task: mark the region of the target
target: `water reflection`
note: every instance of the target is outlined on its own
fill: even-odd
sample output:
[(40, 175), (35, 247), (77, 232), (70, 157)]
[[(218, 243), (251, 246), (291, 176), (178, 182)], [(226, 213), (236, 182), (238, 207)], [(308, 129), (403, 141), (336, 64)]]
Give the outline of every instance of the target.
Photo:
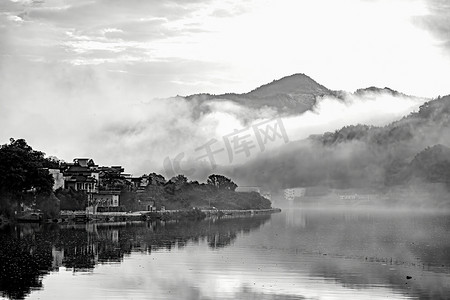
[(285, 209), (286, 218), (274, 218), (271, 222), (270, 230), (275, 239), (264, 242), (265, 246), (280, 254), (275, 260), (290, 260), (298, 262), (300, 258), (309, 277), (322, 278), (354, 290), (369, 289), (380, 287), (389, 287), (405, 297), (425, 299), (447, 299), (450, 294), (450, 237), (448, 233), (450, 229), (450, 219), (448, 213), (391, 210), (324, 209)]
[(238, 233), (248, 233), (252, 230), (258, 228), (269, 219), (269, 215), (250, 218), (231, 218), (211, 219), (199, 222), (186, 221), (178, 222), (150, 222), (90, 224), (79, 224), (65, 225), (51, 224), (45, 225), (31, 224), (5, 227), (0, 232), (0, 289), (2, 296), (14, 299), (22, 299), (33, 290), (42, 288), (42, 277), (52, 271), (58, 271), (60, 267), (70, 268), (75, 272), (82, 272), (91, 271), (98, 263), (120, 263), (125, 255), (129, 254), (133, 251), (148, 253), (162, 249), (169, 250), (173, 248), (181, 249), (189, 243), (198, 243), (204, 239), (212, 250), (232, 244)]
[(450, 219), (446, 214), (387, 211), (297, 209), (293, 208), (271, 216), (174, 223), (117, 223), (78, 225), (10, 227), (2, 231), (0, 253), (2, 265), (0, 288), (5, 296), (13, 298), (50, 299), (205, 299), (446, 299), (450, 294)]
[(429, 213), (406, 211), (366, 210), (328, 210), (306, 209), (291, 209), (286, 211), (285, 224), (281, 224), (279, 219), (275, 219), (273, 229), (284, 232), (285, 236), (295, 237), (295, 238), (279, 240), (288, 242), (286, 247), (299, 249), (306, 252), (315, 252), (330, 255), (362, 259), (369, 261), (380, 262), (392, 264), (405, 264), (413, 266), (420, 266), (426, 269), (446, 272), (450, 271), (450, 239), (448, 233), (450, 229), (450, 219), (447, 213)]

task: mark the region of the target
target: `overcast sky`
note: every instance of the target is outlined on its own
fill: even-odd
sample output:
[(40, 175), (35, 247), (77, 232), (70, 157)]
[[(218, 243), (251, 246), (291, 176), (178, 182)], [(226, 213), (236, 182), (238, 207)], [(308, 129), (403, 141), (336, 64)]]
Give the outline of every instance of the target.
[[(105, 163), (121, 157), (114, 157), (114, 143), (121, 142), (101, 134), (122, 122), (119, 130), (134, 132), (138, 129), (132, 121), (148, 118), (149, 114), (140, 104), (155, 105), (150, 99), (199, 93), (247, 92), (264, 83), (295, 73), (304, 73), (330, 89), (351, 91), (368, 86), (387, 86), (408, 94), (427, 97), (450, 94), (450, 4), (445, 0), (251, 0), (244, 1), (186, 0), (156, 1), (126, 0), (1, 0), (0, 6), (0, 141), (5, 144), (10, 137), (25, 138), (34, 147), (67, 160), (77, 156), (105, 155)], [(156, 119), (164, 115), (169, 121), (176, 112), (157, 107), (152, 110)], [(129, 147), (131, 154), (138, 146)], [(81, 147), (80, 142), (91, 143)]]

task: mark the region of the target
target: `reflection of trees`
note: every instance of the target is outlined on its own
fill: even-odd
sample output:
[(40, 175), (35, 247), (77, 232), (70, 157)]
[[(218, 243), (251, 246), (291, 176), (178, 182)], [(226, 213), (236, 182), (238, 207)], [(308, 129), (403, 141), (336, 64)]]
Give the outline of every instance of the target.
[(46, 274), (51, 269), (52, 259), (51, 244), (45, 242), (42, 235), (38, 232), (34, 235), (29, 235), (21, 236), (19, 231), (12, 228), (7, 228), (0, 232), (0, 289), (2, 296), (17, 299), (23, 298), (30, 292), (32, 288), (41, 288), (41, 275)]
[(11, 226), (0, 230), (0, 290), (3, 296), (16, 299), (24, 298), (33, 289), (41, 288), (41, 277), (52, 270), (57, 270), (62, 266), (78, 271), (85, 271), (93, 269), (97, 263), (120, 262), (126, 254), (136, 251), (149, 252), (161, 249), (169, 250), (175, 247), (183, 247), (190, 242), (197, 243), (204, 239), (211, 248), (224, 247), (231, 244), (236, 238), (239, 232), (245, 233), (258, 228), (268, 220), (270, 215), (243, 218), (226, 218), (214, 220), (195, 221), (109, 224), (65, 225), (23, 225), (15, 227)]
[(147, 251), (156, 250), (161, 248), (170, 250), (173, 246), (183, 247), (189, 242), (197, 243), (201, 240), (205, 238), (211, 248), (223, 247), (231, 244), (236, 239), (237, 233), (241, 232), (245, 233), (258, 228), (268, 220), (270, 219), (270, 215), (260, 215), (262, 216), (235, 218), (223, 218), (214, 220), (210, 219), (199, 222), (191, 221), (183, 221), (176, 223), (159, 223), (153, 224), (153, 233), (141, 228), (132, 232), (135, 234), (132, 239), (139, 244), (138, 248)]
[[(208, 224), (208, 231), (207, 238), (209, 246), (213, 248), (217, 248), (224, 247), (231, 244), (235, 240), (238, 233), (240, 232), (244, 233), (248, 233), (252, 230), (260, 226), (267, 221), (271, 217), (266, 215), (252, 218), (243, 218), (221, 219), (216, 222)], [(222, 226), (223, 222), (227, 223), (227, 226)]]

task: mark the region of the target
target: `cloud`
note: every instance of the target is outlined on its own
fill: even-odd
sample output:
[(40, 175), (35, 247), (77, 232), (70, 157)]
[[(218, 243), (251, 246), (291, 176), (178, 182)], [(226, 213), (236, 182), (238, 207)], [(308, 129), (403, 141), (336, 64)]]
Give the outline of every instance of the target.
[[(90, 1), (54, 0), (56, 1), (19, 1), (15, 2), (5, 1), (0, 4), (0, 26), (4, 31), (3, 39), (0, 43), (10, 47), (9, 51), (5, 51), (1, 54), (16, 55), (16, 50), (32, 52), (44, 60), (57, 60), (72, 61), (76, 64), (97, 64), (102, 62), (125, 61), (130, 62), (164, 58), (166, 54), (162, 51), (154, 51), (161, 44), (153, 44), (163, 42), (180, 43), (178, 39), (204, 33), (210, 31), (203, 25), (204, 17), (208, 17), (213, 0), (163, 1), (106, 1), (102, 0)], [(228, 8), (234, 15), (244, 12), (232, 5)], [(133, 55), (128, 54), (133, 51)]]
[[(196, 149), (214, 139), (222, 142), (224, 136), (238, 130), (245, 128), (253, 123), (277, 117), (276, 110), (269, 107), (251, 109), (223, 99), (204, 102), (193, 100), (189, 101), (182, 97), (168, 98), (164, 97), (173, 87), (176, 81), (177, 90), (187, 94), (198, 87), (183, 78), (191, 78), (193, 83), (200, 82), (209, 89), (214, 89), (221, 76), (210, 71), (224, 67), (196, 61), (174, 59), (136, 64), (112, 62), (95, 65), (78, 65), (56, 62), (36, 62), (10, 58), (2, 61), (2, 71), (0, 75), (0, 120), (2, 128), (0, 138), (3, 144), (11, 137), (24, 138), (35, 148), (68, 161), (81, 156), (92, 157), (99, 164), (108, 165), (123, 164), (128, 172), (138, 175), (154, 171), (162, 172), (164, 159), (185, 152), (184, 162), (193, 161), (199, 166), (197, 177), (203, 176), (203, 169), (210, 170), (209, 161), (195, 161), (200, 154)], [(366, 122), (377, 125), (394, 120), (414, 109), (419, 104), (409, 97), (394, 97), (389, 94), (367, 94), (360, 96), (347, 94), (344, 101), (330, 97), (321, 99), (314, 111), (282, 119), (292, 141), (304, 138), (310, 134), (333, 130), (345, 125)], [(229, 165), (228, 153), (223, 151), (217, 163)], [(233, 163), (238, 163), (247, 158), (241, 154), (235, 156)], [(211, 78), (211, 83), (201, 82), (206, 77)], [(224, 148), (223, 142), (213, 145)], [(194, 68), (197, 77), (190, 75)]]
[(415, 20), (419, 25), (428, 30), (441, 42), (441, 46), (448, 51), (450, 50), (450, 3), (445, 0), (425, 0), (429, 11), (427, 15), (415, 18)]
[[(412, 44), (397, 40), (399, 35), (409, 37), (409, 28), (398, 27), (396, 12), (409, 16), (408, 6), (398, 6), (379, 24), (380, 15), (386, 12), (385, 6), (368, 7), (355, 0), (352, 7), (333, 3), (332, 9), (323, 11), (326, 3), (287, 1), (282, 5), (272, 2), (204, 0), (172, 1), (65, 0), (25, 1), (0, 1), (0, 124), (3, 129), (0, 138), (4, 143), (11, 137), (27, 139), (33, 147), (70, 161), (75, 156), (91, 156), (101, 164), (125, 164), (127, 171), (139, 174), (161, 168), (164, 157), (192, 151), (214, 138), (220, 139), (234, 129), (243, 128), (253, 122), (273, 117), (272, 109), (251, 110), (229, 101), (212, 101), (207, 104), (191, 103), (182, 98), (165, 98), (196, 93), (244, 92), (273, 79), (298, 72), (305, 72), (325, 83), (336, 80), (331, 88), (347, 88), (340, 80), (344, 78), (359, 88), (361, 77), (372, 84), (387, 85), (400, 78), (411, 87), (428, 87), (434, 94), (436, 82), (447, 89), (446, 76), (431, 76), (428, 70), (441, 68), (442, 62), (437, 56), (427, 55), (433, 62), (418, 59), (416, 63), (426, 65), (426, 69), (413, 66), (405, 54), (415, 57), (422, 52), (422, 39), (411, 38)], [(379, 107), (368, 101), (361, 105), (362, 112), (355, 110), (358, 106), (342, 104), (336, 108), (345, 111), (337, 116), (328, 111), (328, 126), (320, 115), (328, 110), (321, 108), (304, 116), (285, 120), (289, 126), (293, 139), (299, 139), (310, 133), (317, 133), (371, 116), (363, 107), (374, 109)], [(393, 106), (384, 106), (376, 113), (372, 121), (391, 120), (404, 110), (392, 111)], [(335, 99), (322, 99), (323, 106), (335, 105)], [(356, 31), (360, 26), (365, 33), (361, 35)], [(379, 82), (371, 82), (378, 75)]]
[[(152, 100), (142, 105), (137, 105), (133, 108), (142, 114), (141, 118), (134, 117), (132, 122), (126, 118), (107, 123), (108, 127), (101, 130), (93, 140), (103, 139), (103, 145), (115, 145), (118, 158), (142, 172), (152, 169), (160, 172), (179, 173), (175, 166), (163, 169), (163, 162), (168, 157), (173, 164), (179, 154), (183, 154), (181, 171), (193, 169), (196, 173), (190, 174), (191, 178), (202, 180), (205, 175), (214, 171), (207, 157), (199, 160), (205, 153), (204, 147), (210, 142), (212, 151), (220, 151), (213, 157), (221, 170), (229, 170), (258, 156), (261, 152), (250, 125), (266, 121), (274, 120), (279, 117), (275, 109), (268, 107), (253, 109), (238, 104), (230, 100), (214, 99), (204, 102), (196, 99), (188, 100), (182, 97), (168, 99)], [(313, 110), (299, 115), (280, 118), (291, 141), (301, 140), (314, 133), (320, 134), (346, 125), (364, 123), (370, 125), (383, 125), (398, 119), (416, 109), (425, 99), (392, 94), (387, 91), (346, 94), (343, 99), (328, 97), (321, 99)], [(235, 152), (235, 148), (231, 149), (231, 155), (225, 144), (226, 139), (232, 139), (233, 130), (242, 130), (251, 136), (252, 149), (248, 154)], [(283, 148), (286, 141), (280, 139), (266, 145), (269, 152), (277, 147)], [(136, 161), (137, 155), (127, 158), (126, 151), (133, 153), (141, 153), (138, 167)], [(343, 148), (342, 153), (348, 153)]]
[[(84, 65), (74, 66), (68, 63), (52, 62), (32, 62), (11, 57), (1, 61), (2, 65), (0, 75), (0, 124), (3, 129), (0, 134), (1, 143), (7, 142), (10, 137), (24, 137), (33, 147), (71, 162), (74, 157), (83, 156), (92, 157), (101, 164), (124, 164), (129, 172), (149, 172), (153, 167), (162, 166), (163, 156), (182, 145), (188, 146), (214, 135), (206, 129), (214, 129), (213, 120), (208, 120), (202, 123), (205, 128), (196, 127), (197, 122), (193, 116), (193, 106), (182, 99), (153, 99), (165, 95), (172, 89), (174, 80), (180, 80), (195, 68), (198, 78), (190, 77), (199, 80), (214, 67), (205, 63), (177, 59), (128, 65), (124, 63), (104, 63), (100, 65)], [(138, 152), (143, 167), (135, 168), (136, 158), (129, 153)], [(180, 84), (179, 90), (188, 92), (191, 87)], [(187, 142), (182, 139), (189, 138)]]

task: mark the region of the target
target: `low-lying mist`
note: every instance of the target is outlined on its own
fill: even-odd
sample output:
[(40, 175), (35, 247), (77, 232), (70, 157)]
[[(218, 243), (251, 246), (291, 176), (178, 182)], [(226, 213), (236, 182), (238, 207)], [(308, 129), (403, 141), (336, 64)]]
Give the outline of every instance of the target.
[[(261, 153), (250, 126), (261, 122), (280, 120), (283, 125), (290, 142), (303, 139), (313, 134), (320, 134), (350, 124), (364, 123), (371, 125), (383, 125), (393, 121), (410, 112), (417, 109), (424, 99), (403, 96), (396, 96), (384, 91), (374, 93), (368, 93), (360, 95), (346, 94), (343, 98), (329, 97), (319, 98), (312, 110), (299, 115), (279, 115), (273, 107), (265, 107), (258, 109), (252, 109), (238, 104), (230, 100), (223, 99), (204, 102), (197, 102), (195, 98), (191, 100), (181, 97), (167, 99), (151, 100), (136, 107), (141, 113), (148, 112), (138, 123), (131, 125), (125, 120), (115, 121), (106, 128), (107, 135), (124, 141), (123, 145), (137, 150), (144, 149), (147, 156), (142, 159), (136, 172), (147, 172), (152, 169), (162, 172), (167, 172), (167, 168), (162, 170), (164, 159), (168, 157), (172, 160), (180, 153), (185, 153), (183, 161), (185, 165), (182, 170), (195, 169), (193, 176), (197, 179), (201, 179), (209, 172), (214, 171), (208, 158), (197, 160), (204, 152), (195, 151), (213, 139), (217, 142), (211, 146), (212, 150), (225, 148), (224, 138), (232, 134), (235, 130), (242, 131), (248, 129), (244, 134), (249, 134), (254, 147), (247, 153), (237, 153), (236, 149), (231, 149), (233, 156), (232, 162), (230, 158), (230, 153), (224, 150), (214, 156), (215, 164), (230, 168), (240, 164), (244, 164), (257, 156)], [(267, 142), (265, 151), (278, 148), (282, 149), (291, 147), (284, 140), (279, 138)], [(127, 161), (135, 169), (133, 161)], [(105, 135), (105, 130), (100, 133)], [(347, 153), (343, 148), (342, 153)]]
[(450, 95), (443, 98), (431, 101), (421, 106), (419, 111), (386, 126), (378, 127), (365, 125), (347, 126), (333, 132), (314, 136), (302, 141), (292, 142), (283, 147), (270, 152), (261, 154), (243, 165), (232, 168), (224, 168), (222, 171), (232, 177), (237, 178), (250, 185), (262, 186), (272, 190), (299, 187), (322, 186), (332, 189), (359, 189), (368, 192), (381, 192), (389, 194), (391, 198), (395, 198), (399, 205), (403, 204), (419, 206), (425, 203), (439, 205), (450, 202), (449, 192), (450, 186), (450, 120)]
[[(338, 157), (367, 155), (366, 145), (342, 145), (336, 148), (334, 158), (320, 159), (322, 153), (304, 146), (305, 142), (295, 142), (311, 135), (332, 131), (346, 125), (362, 123), (370, 125), (385, 125), (417, 109), (425, 100), (392, 92), (387, 89), (371, 90), (355, 93), (340, 93), (339, 97), (329, 96), (319, 97), (311, 110), (299, 115), (279, 114), (275, 108), (266, 106), (257, 109), (248, 107), (226, 99), (214, 99), (204, 102), (191, 98), (178, 97), (166, 99), (151, 98), (153, 88), (158, 88), (150, 83), (147, 87), (141, 82), (126, 81), (117, 73), (112, 73), (105, 69), (93, 69), (88, 66), (81, 66), (77, 68), (65, 68), (59, 64), (10, 61), (4, 64), (0, 86), (2, 127), (9, 129), (1, 131), (1, 138), (5, 143), (10, 137), (24, 138), (35, 148), (70, 162), (74, 157), (91, 157), (100, 165), (123, 165), (128, 173), (136, 175), (153, 172), (170, 173), (164, 166), (164, 161), (183, 153), (182, 169), (192, 168), (190, 179), (203, 179), (205, 175), (222, 170), (237, 170), (230, 172), (238, 177), (237, 181), (243, 184), (272, 182), (279, 186), (288, 186), (297, 182), (295, 174), (300, 171), (287, 172), (282, 166), (288, 164), (299, 164), (293, 170), (314, 169), (309, 172), (312, 177), (321, 176), (332, 168), (339, 169), (342, 163)], [(249, 153), (235, 153), (232, 162), (224, 145), (224, 136), (266, 120), (280, 119), (290, 140), (267, 141), (265, 152), (261, 151), (253, 138), (254, 146)], [(224, 150), (215, 158), (219, 169), (213, 169), (207, 157), (199, 160), (200, 152), (195, 150), (215, 139), (217, 143), (211, 148)], [(284, 155), (296, 151), (301, 144), (302, 155), (311, 157), (308, 163), (286, 157), (278, 168), (277, 153)], [(256, 161), (268, 161), (268, 169), (256, 175), (252, 170), (258, 170)], [(238, 166), (242, 165), (256, 166), (244, 173)], [(276, 176), (265, 179), (264, 175), (277, 170)], [(313, 167), (313, 161), (317, 161), (319, 167)], [(22, 88), (14, 88), (18, 81)]]

